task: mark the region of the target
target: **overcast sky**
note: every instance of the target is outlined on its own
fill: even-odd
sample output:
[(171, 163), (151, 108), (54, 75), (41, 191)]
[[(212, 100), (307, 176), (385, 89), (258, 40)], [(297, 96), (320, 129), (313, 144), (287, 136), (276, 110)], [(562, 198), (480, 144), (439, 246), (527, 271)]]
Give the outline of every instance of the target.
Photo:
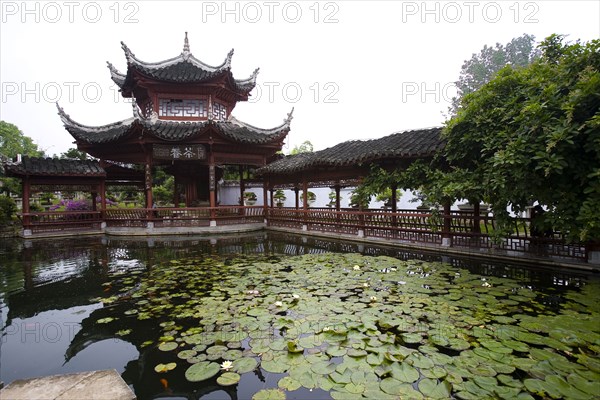
[(74, 145), (56, 113), (55, 101), (75, 120), (86, 125), (102, 125), (131, 117), (131, 107), (119, 95), (106, 66), (107, 60), (122, 72), (126, 72), (126, 61), (119, 42), (124, 41), (138, 58), (152, 63), (179, 55), (183, 49), (184, 31), (188, 31), (191, 53), (209, 65), (219, 65), (233, 47), (232, 73), (236, 79), (245, 79), (259, 66), (258, 84), (251, 101), (238, 104), (232, 112), (238, 119), (262, 128), (270, 128), (281, 124), (289, 111), (295, 108), (291, 131), (286, 144), (289, 149), (309, 139), (318, 150), (346, 140), (376, 138), (402, 130), (443, 125), (462, 63), (485, 45), (504, 44), (525, 33), (533, 34), (539, 41), (553, 33), (567, 34), (569, 39), (586, 41), (600, 37), (600, 1), (547, 1), (299, 1), (295, 2), (273, 1), (239, 2), (201, 1), (69, 1), (43, 2), (1, 1), (0, 50), (0, 118), (16, 125), (49, 155), (62, 153)]

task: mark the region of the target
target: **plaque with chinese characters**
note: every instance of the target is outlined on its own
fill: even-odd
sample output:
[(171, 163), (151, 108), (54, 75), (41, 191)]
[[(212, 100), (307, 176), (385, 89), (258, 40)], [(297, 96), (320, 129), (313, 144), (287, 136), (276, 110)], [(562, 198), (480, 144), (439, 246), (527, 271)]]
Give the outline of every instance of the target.
[(158, 145), (156, 143), (153, 147), (153, 159), (170, 160), (206, 160), (206, 151), (203, 145)]

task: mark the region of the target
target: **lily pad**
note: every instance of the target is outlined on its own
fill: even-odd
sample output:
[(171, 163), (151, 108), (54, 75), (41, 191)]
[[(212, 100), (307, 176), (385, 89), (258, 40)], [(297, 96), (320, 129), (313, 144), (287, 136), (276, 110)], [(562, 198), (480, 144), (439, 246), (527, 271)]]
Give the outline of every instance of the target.
[(423, 399), (423, 395), (419, 392), (414, 389), (411, 384), (404, 383), (392, 378), (384, 378), (380, 383), (380, 387), (382, 391), (390, 395), (396, 396), (402, 399)]
[(202, 361), (192, 365), (186, 370), (185, 375), (186, 379), (191, 382), (199, 382), (204, 380), (209, 379), (218, 374), (220, 367), (218, 363), (206, 361)]
[(178, 358), (186, 360), (196, 356), (197, 354), (198, 353), (194, 350), (184, 350), (180, 352), (177, 355)]
[(164, 342), (166, 343), (161, 343), (158, 348), (159, 350), (164, 351), (170, 351), (175, 350), (178, 346), (179, 345), (175, 342)]
[(172, 363), (164, 364), (161, 363), (156, 365), (154, 369), (156, 373), (164, 373), (172, 370), (176, 368), (177, 364), (173, 362)]
[(293, 391), (298, 389), (302, 386), (299, 382), (292, 378), (288, 376), (286, 376), (279, 380), (278, 385), (279, 388), (289, 391)]
[(411, 366), (406, 363), (394, 363), (391, 369), (391, 373), (392, 377), (401, 382), (407, 383), (411, 383), (416, 382), (419, 378), (419, 372), (415, 368)]
[(254, 371), (258, 365), (258, 362), (254, 358), (248, 357), (240, 358), (233, 361), (233, 365), (232, 369), (239, 374), (244, 374), (248, 372)]
[(449, 398), (451, 393), (452, 385), (446, 381), (443, 381), (438, 383), (437, 380), (426, 378), (420, 381), (418, 385), (420, 392), (428, 398), (437, 399), (444, 399)]
[(232, 372), (225, 372), (217, 378), (217, 383), (220, 385), (225, 386), (229, 386), (237, 384), (240, 381), (241, 377), (239, 374)]
[(286, 396), (284, 392), (280, 390), (276, 389), (263, 389), (253, 395), (252, 400), (285, 400)]

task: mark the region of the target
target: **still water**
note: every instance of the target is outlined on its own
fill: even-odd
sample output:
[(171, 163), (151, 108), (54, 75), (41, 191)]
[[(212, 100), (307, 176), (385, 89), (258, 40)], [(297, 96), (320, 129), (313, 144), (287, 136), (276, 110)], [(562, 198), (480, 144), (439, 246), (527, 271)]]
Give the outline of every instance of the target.
[[(178, 398), (187, 399), (249, 399), (256, 394), (286, 399), (459, 397), (593, 398), (600, 393), (600, 331), (598, 289), (599, 277), (584, 273), (461, 259), (296, 236), (261, 234), (207, 238), (176, 237), (145, 239), (98, 237), (27, 241), (6, 239), (0, 246), (0, 380), (8, 384), (16, 379), (93, 370), (116, 369), (140, 399)], [(562, 330), (564, 324), (572, 325), (569, 331)]]

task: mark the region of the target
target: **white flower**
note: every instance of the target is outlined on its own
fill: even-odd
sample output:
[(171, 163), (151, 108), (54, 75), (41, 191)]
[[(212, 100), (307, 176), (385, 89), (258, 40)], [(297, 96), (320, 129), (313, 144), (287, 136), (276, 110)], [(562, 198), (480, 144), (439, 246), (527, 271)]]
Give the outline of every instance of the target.
[(299, 299), (301, 297), (297, 294), (294, 294), (291, 296), (295, 299)]
[(227, 360), (221, 364), (221, 370), (223, 370), (227, 371), (233, 367), (233, 363), (231, 361)]
[(492, 285), (487, 282), (485, 282), (481, 285), (484, 287), (491, 287)]
[(371, 295), (370, 300), (373, 302), (377, 301), (377, 297), (376, 296), (372, 296)]
[(356, 270), (360, 270), (360, 266), (358, 265), (354, 265), (353, 270), (358, 271)]
[(276, 305), (274, 306), (281, 307), (283, 306), (283, 302), (281, 301), (276, 301), (274, 304)]
[(324, 327), (323, 330), (323, 332), (326, 332), (330, 330), (330, 328), (328, 327)]
[(393, 272), (396, 272), (397, 270), (397, 268), (391, 268), (389, 269)]
[(404, 281), (398, 281), (397, 283), (400, 285), (404, 285), (407, 283)]
[(365, 282), (364, 284), (363, 282), (363, 287), (369, 287), (369, 283)]

